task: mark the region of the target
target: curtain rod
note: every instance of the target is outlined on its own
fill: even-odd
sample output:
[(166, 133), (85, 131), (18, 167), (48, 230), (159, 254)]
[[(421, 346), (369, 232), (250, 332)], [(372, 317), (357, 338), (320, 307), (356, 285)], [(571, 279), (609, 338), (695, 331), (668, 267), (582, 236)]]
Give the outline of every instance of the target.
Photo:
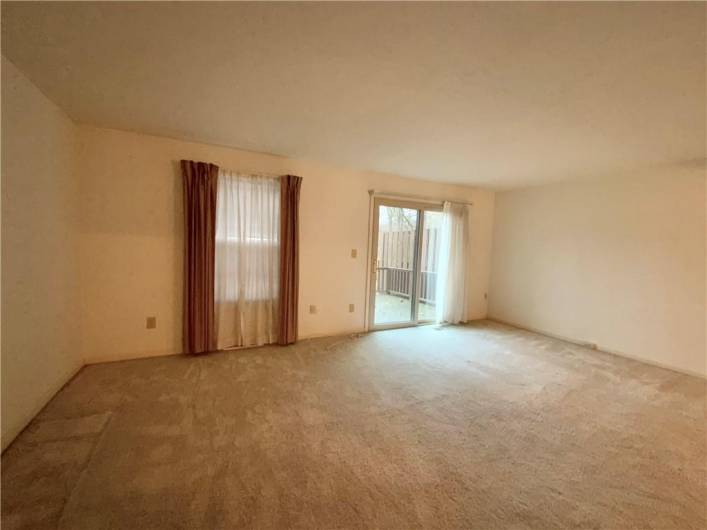
[(236, 170), (219, 166), (219, 170), (233, 174), (237, 176), (247, 176), (267, 178), (279, 178), (288, 173), (266, 173), (246, 170), (240, 169)]
[(473, 202), (454, 199), (442, 199), (410, 194), (401, 194), (384, 192), (379, 190), (372, 189), (368, 190), (369, 195), (373, 196), (413, 200), (429, 202), (439, 204), (446, 202), (461, 204), (472, 206)]

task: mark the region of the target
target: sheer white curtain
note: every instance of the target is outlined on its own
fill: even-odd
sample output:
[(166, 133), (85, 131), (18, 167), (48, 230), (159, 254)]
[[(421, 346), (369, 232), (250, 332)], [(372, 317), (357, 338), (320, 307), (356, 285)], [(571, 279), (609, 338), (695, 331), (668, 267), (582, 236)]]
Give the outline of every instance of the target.
[(219, 169), (216, 220), (215, 279), (215, 308), (217, 344), (218, 349), (266, 344), (277, 342), (278, 316), (280, 235), (280, 178), (238, 174), (227, 170)]
[(438, 324), (445, 323), (455, 324), (466, 321), (466, 299), (468, 210), (466, 205), (448, 202), (444, 202), (442, 224), (440, 235), (440, 240), (438, 270), (436, 288), (436, 320)]

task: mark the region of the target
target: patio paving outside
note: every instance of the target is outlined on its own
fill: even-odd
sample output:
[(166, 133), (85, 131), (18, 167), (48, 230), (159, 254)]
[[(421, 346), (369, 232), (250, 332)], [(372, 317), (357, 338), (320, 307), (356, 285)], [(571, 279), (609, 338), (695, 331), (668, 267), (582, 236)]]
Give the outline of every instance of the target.
[[(375, 324), (386, 324), (400, 322), (405, 322), (410, 320), (411, 304), (410, 300), (403, 297), (377, 292), (375, 303)], [(435, 316), (435, 307), (432, 303), (419, 302), (419, 320), (434, 320)]]

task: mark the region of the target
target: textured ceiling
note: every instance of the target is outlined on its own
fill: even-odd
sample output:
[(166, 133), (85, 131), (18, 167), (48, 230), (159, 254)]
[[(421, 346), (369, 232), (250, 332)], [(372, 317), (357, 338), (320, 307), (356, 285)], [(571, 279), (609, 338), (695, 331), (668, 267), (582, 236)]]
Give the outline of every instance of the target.
[(467, 183), (501, 189), (705, 158), (705, 3), (500, 3), (492, 4), (332, 3), (26, 3), (2, 2), (2, 52), (78, 122), (249, 149), (432, 180)]

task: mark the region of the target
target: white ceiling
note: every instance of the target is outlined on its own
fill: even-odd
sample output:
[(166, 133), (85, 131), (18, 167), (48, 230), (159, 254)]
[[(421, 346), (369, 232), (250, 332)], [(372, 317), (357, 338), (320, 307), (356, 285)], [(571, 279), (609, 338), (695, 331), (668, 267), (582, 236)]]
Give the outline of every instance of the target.
[(26, 3), (2, 2), (2, 52), (75, 120), (91, 124), (255, 150), (426, 179), (482, 185), (500, 189), (705, 158), (705, 3), (499, 3), (493, 4), (331, 3)]

